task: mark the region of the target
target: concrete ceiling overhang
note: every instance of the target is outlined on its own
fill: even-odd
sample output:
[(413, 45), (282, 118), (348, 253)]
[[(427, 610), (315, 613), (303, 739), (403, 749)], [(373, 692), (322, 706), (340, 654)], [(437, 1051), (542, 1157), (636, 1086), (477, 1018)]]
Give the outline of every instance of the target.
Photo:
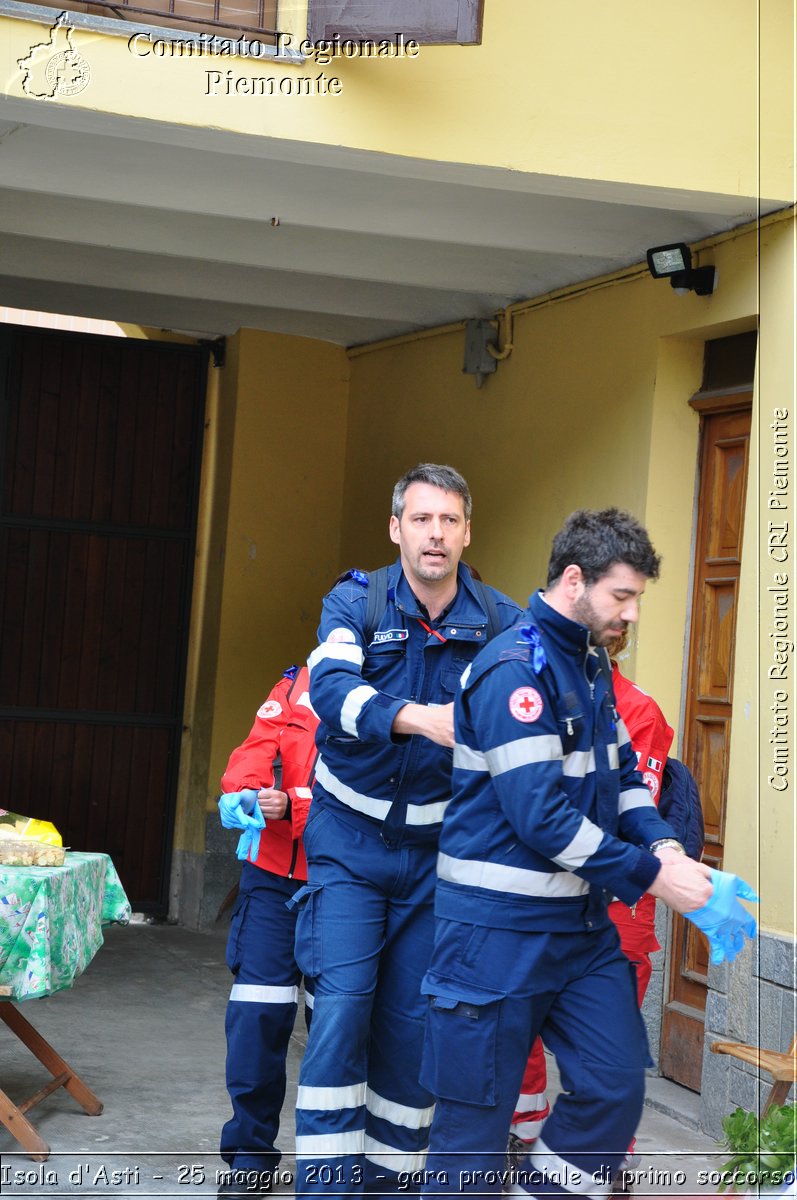
[(363, 151), (179, 127), (74, 110), (37, 101), (4, 100), (0, 110), (0, 304), (129, 322), (215, 338), (245, 327), (317, 338), (349, 346), (474, 317), (490, 317), (508, 304), (642, 263), (648, 247), (672, 241), (696, 242), (785, 206), (786, 200), (698, 193), (410, 159)]

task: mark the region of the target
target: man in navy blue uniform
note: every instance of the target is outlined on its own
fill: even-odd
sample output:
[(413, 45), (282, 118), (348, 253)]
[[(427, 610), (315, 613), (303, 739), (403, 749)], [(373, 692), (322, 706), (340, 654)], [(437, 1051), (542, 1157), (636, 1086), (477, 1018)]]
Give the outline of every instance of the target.
[(632, 972), (606, 909), (612, 894), (632, 906), (646, 890), (702, 924), (720, 957), (732, 958), (756, 925), (735, 897), (748, 894), (742, 881), (689, 859), (658, 812), (637, 767), (628, 733), (614, 706), (605, 646), (638, 619), (638, 604), (648, 581), (658, 577), (659, 560), (644, 529), (628, 514), (611, 510), (574, 512), (553, 542), (546, 589), (533, 596), (521, 622), (495, 639), (464, 676), (456, 699), (453, 797), (444, 818), (438, 865), (435, 946), (422, 990), (431, 998), (421, 1079), (436, 1099), (423, 1194), (500, 1194), (507, 1133), (530, 1046), (538, 1034), (557, 1058), (564, 1089), (517, 1178), (510, 1179), (509, 1194), (547, 1196), (554, 1193), (607, 1194), (641, 1116), (648, 1049)]
[(453, 737), (453, 700), (460, 678), (493, 631), (509, 627), (521, 613), (515, 602), (475, 581), (460, 559), (470, 539), (471, 499), (465, 479), (450, 467), (423, 463), (405, 474), (394, 489), (389, 537), (399, 548), (399, 560), (388, 569), (385, 603), (369, 629), (369, 582), (376, 593), (376, 578), (353, 570), (325, 597), (317, 647), (309, 659), (311, 701), (320, 718), (315, 787), (304, 839), (308, 862), (308, 886), (297, 894), (297, 962), (315, 981), (314, 1016), (301, 1070), (297, 1109), (297, 1195), (392, 1194), (406, 1175), (422, 1166), (432, 1115), (432, 1097), (418, 1082), (426, 1003), (419, 990), (432, 946), (435, 865), (440, 825), (450, 798)]

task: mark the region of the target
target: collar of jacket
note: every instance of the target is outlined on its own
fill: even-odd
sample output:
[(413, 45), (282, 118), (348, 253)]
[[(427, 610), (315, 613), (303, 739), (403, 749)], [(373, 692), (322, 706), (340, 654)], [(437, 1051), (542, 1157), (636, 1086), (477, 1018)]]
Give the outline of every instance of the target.
[[(474, 592), (472, 578), (468, 569), (460, 562), (458, 566), (458, 586), (456, 594), (439, 624), (469, 628), (484, 628), (488, 622), (487, 614)], [(421, 607), (402, 569), (400, 557), (389, 569), (388, 580), (388, 595), (394, 594), (396, 607), (410, 618), (427, 618), (427, 614)]]
[(541, 589), (530, 597), (528, 610), (534, 621), (543, 631), (548, 639), (564, 652), (573, 656), (584, 655), (589, 651), (589, 630), (584, 626), (564, 616), (545, 601)]

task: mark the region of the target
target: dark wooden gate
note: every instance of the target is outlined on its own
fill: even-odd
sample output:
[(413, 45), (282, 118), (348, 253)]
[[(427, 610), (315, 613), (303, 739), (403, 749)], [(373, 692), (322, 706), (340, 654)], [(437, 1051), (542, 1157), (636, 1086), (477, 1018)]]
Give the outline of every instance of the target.
[(178, 767), (204, 407), (206, 356), (200, 348), (0, 326), (0, 807), (54, 822), (71, 848), (109, 852), (136, 909), (165, 913)]

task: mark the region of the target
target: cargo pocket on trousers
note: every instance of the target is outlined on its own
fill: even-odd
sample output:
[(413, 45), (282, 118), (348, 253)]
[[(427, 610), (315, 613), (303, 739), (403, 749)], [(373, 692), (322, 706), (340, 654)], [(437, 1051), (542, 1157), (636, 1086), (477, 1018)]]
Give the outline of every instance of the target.
[(295, 963), (303, 975), (313, 978), (319, 974), (321, 969), (321, 929), (319, 915), (319, 907), (323, 885), (308, 883), (298, 890), (286, 904), (287, 908), (296, 914), (295, 945)]
[(424, 978), (421, 990), (429, 999), (420, 1082), (431, 1093), (440, 1098), (487, 1106), (496, 1102), (496, 1060), (498, 1027), (502, 1004), (506, 994), (436, 977), (430, 973)]
[(241, 935), (249, 902), (249, 896), (239, 894), (232, 914), (226, 949), (226, 962), (229, 970), (236, 975), (240, 967), (242, 955), (241, 948)]

